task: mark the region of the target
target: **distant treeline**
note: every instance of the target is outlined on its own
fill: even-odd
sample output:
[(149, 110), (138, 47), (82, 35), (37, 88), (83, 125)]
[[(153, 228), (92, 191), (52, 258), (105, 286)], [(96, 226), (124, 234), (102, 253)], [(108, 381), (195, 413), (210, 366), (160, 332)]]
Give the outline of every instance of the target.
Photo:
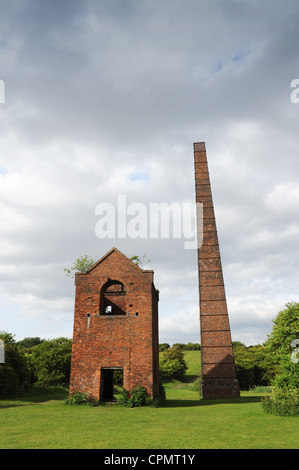
[[(34, 385), (43, 386), (63, 385), (68, 386), (70, 375), (72, 340), (67, 338), (60, 338), (49, 340), (42, 339), (38, 337), (27, 337), (17, 343), (11, 333), (0, 332), (0, 338), (5, 342), (5, 364), (0, 364), (0, 396), (13, 393), (19, 389), (27, 389)], [(269, 385), (278, 371), (271, 351), (263, 345), (247, 346), (239, 342), (233, 342), (234, 353), (237, 377), (242, 390), (261, 385)], [(201, 351), (200, 343), (177, 343), (172, 345), (165, 343), (159, 344), (160, 358), (160, 373), (162, 380), (183, 379), (186, 369), (183, 353), (187, 351)]]
[[(36, 337), (27, 337), (22, 340), (17, 342), (17, 345), (22, 349), (27, 348), (29, 349), (47, 340)], [(183, 343), (177, 343), (173, 344), (173, 346), (178, 347), (182, 350), (185, 351), (196, 350), (200, 350), (201, 348), (200, 344), (198, 343), (194, 343), (188, 342), (187, 344)], [(160, 343), (159, 346), (159, 351), (161, 352), (167, 349), (171, 348), (171, 347), (169, 343)]]
[[(290, 390), (299, 389), (299, 352), (298, 343), (299, 321), (299, 303), (286, 303), (286, 308), (279, 313), (273, 323), (273, 330), (265, 343), (252, 346), (248, 346), (238, 341), (232, 342), (237, 377), (241, 390), (247, 390), (254, 387), (272, 385), (277, 388)], [(21, 341), (16, 342), (12, 333), (0, 331), (0, 339), (5, 347), (5, 362), (0, 364), (0, 396), (7, 395), (36, 386), (48, 386), (63, 385), (68, 386), (70, 377), (70, 371), (72, 348), (72, 339), (62, 338), (47, 340), (36, 337), (25, 338)], [(162, 342), (159, 346), (160, 353), (159, 363), (160, 375), (163, 381), (172, 380), (179, 380), (183, 381), (187, 368), (184, 358), (184, 352), (191, 351), (198, 351), (198, 358), (200, 362), (200, 344), (189, 342), (172, 344)]]
[[(173, 344), (173, 346), (178, 347), (183, 351), (198, 350), (202, 349), (201, 348), (199, 343), (192, 343), (190, 342), (186, 344), (182, 343), (177, 343)], [(169, 343), (163, 343), (159, 344), (159, 351), (162, 352), (171, 347)]]

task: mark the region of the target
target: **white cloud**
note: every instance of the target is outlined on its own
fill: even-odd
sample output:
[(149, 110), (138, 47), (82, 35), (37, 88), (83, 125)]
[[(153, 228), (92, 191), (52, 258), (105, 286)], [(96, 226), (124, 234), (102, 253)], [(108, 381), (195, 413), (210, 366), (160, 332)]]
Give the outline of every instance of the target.
[[(267, 196), (266, 201), (269, 208), (276, 211), (278, 215), (286, 214), (289, 216), (294, 216), (298, 210), (299, 204), (299, 179), (294, 181), (284, 182), (277, 184)], [(298, 218), (294, 217), (294, 223), (298, 223), (297, 219)]]

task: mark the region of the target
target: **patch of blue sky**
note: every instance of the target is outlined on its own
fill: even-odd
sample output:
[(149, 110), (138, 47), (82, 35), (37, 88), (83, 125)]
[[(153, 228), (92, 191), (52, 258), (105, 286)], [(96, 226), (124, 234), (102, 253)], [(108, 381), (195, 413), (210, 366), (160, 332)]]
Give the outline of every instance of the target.
[(220, 73), (222, 71), (223, 67), (222, 61), (220, 60), (218, 60), (218, 61), (215, 68), (213, 72), (216, 74), (216, 73)]
[(134, 171), (130, 173), (128, 177), (130, 181), (136, 182), (137, 181), (148, 181), (150, 178), (149, 174), (147, 172), (143, 171)]
[(235, 62), (239, 62), (245, 58), (250, 52), (250, 50), (245, 50), (247, 51), (241, 50), (240, 50), (234, 54), (232, 58), (232, 61)]
[(1, 166), (0, 167), (0, 174), (3, 175), (7, 174), (8, 171), (5, 167)]
[(230, 63), (239, 63), (243, 62), (246, 57), (251, 53), (250, 49), (246, 50), (242, 50), (240, 49), (231, 56), (231, 57), (223, 59), (218, 59), (212, 73), (215, 75), (220, 73), (224, 71)]

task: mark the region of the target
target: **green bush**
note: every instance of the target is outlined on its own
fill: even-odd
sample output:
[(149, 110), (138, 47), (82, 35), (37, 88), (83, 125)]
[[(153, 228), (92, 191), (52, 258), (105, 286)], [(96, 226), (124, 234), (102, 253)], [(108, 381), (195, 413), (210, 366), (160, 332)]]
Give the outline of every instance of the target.
[(129, 391), (122, 387), (120, 392), (116, 399), (117, 404), (123, 406), (130, 406), (128, 405), (129, 397)]
[(250, 387), (250, 391), (257, 393), (271, 393), (272, 391), (272, 387), (270, 386), (255, 386), (251, 388)]
[(85, 393), (79, 392), (75, 392), (67, 399), (63, 402), (67, 405), (88, 405), (93, 407), (99, 405), (99, 400), (97, 399), (93, 396)]
[(120, 405), (129, 407), (131, 408), (141, 406), (148, 406), (151, 402), (150, 398), (147, 393), (145, 387), (139, 386), (133, 389), (132, 389), (130, 393), (125, 389), (123, 388), (120, 395), (117, 399), (117, 403)]
[(299, 362), (292, 360), (292, 356), (296, 350), (294, 350), (293, 341), (298, 339), (299, 327), (299, 303), (292, 302), (286, 304), (286, 308), (279, 312), (273, 323), (273, 329), (271, 335), (268, 335), (267, 346), (271, 353), (276, 364), (277, 372), (272, 383), (274, 387), (285, 389), (299, 389)]
[(131, 407), (144, 406), (149, 405), (150, 401), (151, 401), (149, 397), (145, 388), (146, 387), (139, 386), (131, 390), (130, 396), (129, 400), (131, 404)]
[(130, 407), (149, 406), (159, 407), (165, 402), (166, 398), (166, 394), (165, 389), (161, 383), (159, 386), (159, 397), (153, 400), (151, 400), (146, 391), (145, 387), (139, 386), (131, 390), (131, 393), (123, 387), (117, 399), (117, 403), (118, 405)]
[(160, 374), (160, 378), (162, 382), (167, 382), (173, 380), (183, 380), (185, 376), (187, 369), (187, 365), (184, 359), (184, 354), (182, 350), (179, 345), (175, 345), (163, 351), (161, 355), (159, 367)]
[(188, 385), (188, 389), (194, 391), (200, 392), (201, 390), (201, 377), (198, 377)]
[(274, 388), (272, 392), (269, 396), (262, 398), (262, 406), (265, 412), (266, 412), (281, 416), (295, 416), (299, 415), (299, 389), (290, 390), (286, 389), (279, 389)]

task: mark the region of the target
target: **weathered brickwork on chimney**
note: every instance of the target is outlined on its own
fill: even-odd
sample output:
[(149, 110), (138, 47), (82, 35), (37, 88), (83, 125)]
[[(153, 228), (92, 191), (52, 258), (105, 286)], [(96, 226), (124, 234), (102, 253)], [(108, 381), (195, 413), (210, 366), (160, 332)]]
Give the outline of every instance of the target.
[(230, 398), (239, 397), (239, 386), (236, 376), (226, 298), (218, 239), (210, 181), (206, 153), (205, 142), (194, 143), (195, 182), (196, 190), (196, 203), (203, 203), (203, 214), (202, 233), (198, 233), (198, 239), (203, 241), (198, 250), (199, 293), (200, 309), (201, 350), (202, 370), (202, 397), (207, 399)]
[(150, 270), (143, 270), (114, 247), (86, 273), (76, 273), (75, 278), (76, 289), (70, 391), (70, 395), (77, 391), (90, 394), (102, 400), (111, 397), (111, 379), (115, 370), (119, 369), (123, 370), (123, 388), (130, 390), (140, 385), (145, 387), (151, 398), (158, 397), (159, 393), (158, 301), (158, 294), (154, 285), (154, 272)]

